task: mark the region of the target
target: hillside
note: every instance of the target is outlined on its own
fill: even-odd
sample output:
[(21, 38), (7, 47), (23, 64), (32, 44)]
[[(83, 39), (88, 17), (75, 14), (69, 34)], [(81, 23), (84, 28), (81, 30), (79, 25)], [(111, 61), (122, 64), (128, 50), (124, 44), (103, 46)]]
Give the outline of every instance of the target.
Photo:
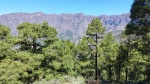
[(42, 23), (40, 22), (46, 21), (59, 32), (58, 37), (64, 39), (69, 39), (75, 42), (82, 37), (85, 33), (87, 29), (88, 25), (92, 20), (94, 18), (98, 17), (103, 23), (104, 27), (105, 25), (107, 30), (106, 32), (108, 32), (112, 31), (114, 34), (116, 36), (120, 34), (120, 32), (124, 30), (124, 28), (129, 21), (130, 21), (129, 14), (114, 15), (110, 16), (105, 15), (95, 16), (89, 15), (85, 15), (81, 13), (75, 14), (46, 14), (39, 12), (35, 12), (37, 13), (14, 13), (2, 15), (0, 17), (0, 24), (2, 24), (6, 26), (10, 27), (12, 36), (13, 35), (17, 35), (17, 28), (16, 30), (17, 25), (23, 22)]

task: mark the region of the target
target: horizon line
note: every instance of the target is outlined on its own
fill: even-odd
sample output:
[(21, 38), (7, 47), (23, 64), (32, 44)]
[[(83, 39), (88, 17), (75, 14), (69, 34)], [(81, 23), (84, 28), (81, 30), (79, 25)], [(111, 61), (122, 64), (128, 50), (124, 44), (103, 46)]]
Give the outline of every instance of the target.
[(93, 14), (94, 15), (90, 14), (85, 14), (81, 12), (77, 13), (46, 13), (38, 11), (36, 12), (15, 12), (5, 13), (1, 14), (0, 12), (0, 16), (10, 14), (24, 13), (32, 14), (36, 13), (47, 14), (47, 15), (52, 14), (56, 15), (69, 14), (82, 14), (86, 16), (104, 16), (102, 15), (107, 16), (111, 16), (118, 15), (129, 14), (131, 13), (127, 13), (115, 14), (110, 14), (112, 15), (106, 14), (95, 15)]

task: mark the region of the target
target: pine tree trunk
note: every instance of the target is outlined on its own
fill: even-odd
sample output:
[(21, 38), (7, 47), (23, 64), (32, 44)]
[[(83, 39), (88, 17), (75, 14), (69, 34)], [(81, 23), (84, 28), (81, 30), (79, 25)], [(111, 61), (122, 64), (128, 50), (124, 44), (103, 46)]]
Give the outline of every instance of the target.
[(36, 48), (37, 48), (36, 44), (36, 40), (34, 38), (33, 40), (33, 53), (36, 53)]
[(119, 63), (118, 69), (116, 74), (116, 78), (117, 82), (120, 82), (120, 79), (121, 75), (120, 77), (121, 68), (121, 64)]
[(120, 79), (121, 75), (120, 77), (121, 70), (121, 66), (119, 62), (119, 71), (118, 76), (118, 80), (120, 83)]
[(126, 84), (128, 80), (128, 68), (126, 66), (126, 72), (125, 70), (126, 76)]
[(111, 75), (112, 77), (111, 65), (109, 65), (109, 79), (111, 84), (112, 82)]
[[(130, 42), (128, 38), (129, 43), (128, 41), (127, 45), (127, 49), (126, 56), (126, 61), (129, 62), (129, 50), (130, 52), (129, 48)], [(126, 64), (126, 72), (125, 70), (126, 76), (126, 84), (128, 81), (128, 69)]]
[(98, 66), (97, 57), (98, 57), (97, 54), (98, 56), (97, 51), (98, 53), (97, 49), (97, 45), (98, 41), (97, 42), (98, 37), (97, 39), (98, 35), (96, 33), (96, 47), (95, 60), (95, 73), (96, 71), (95, 75), (95, 79), (97, 82), (98, 78), (97, 75), (98, 77), (98, 72), (97, 68), (98, 70)]
[(147, 81), (148, 79), (148, 84), (150, 84), (150, 71), (149, 66), (147, 70), (148, 70), (147, 73), (148, 71)]

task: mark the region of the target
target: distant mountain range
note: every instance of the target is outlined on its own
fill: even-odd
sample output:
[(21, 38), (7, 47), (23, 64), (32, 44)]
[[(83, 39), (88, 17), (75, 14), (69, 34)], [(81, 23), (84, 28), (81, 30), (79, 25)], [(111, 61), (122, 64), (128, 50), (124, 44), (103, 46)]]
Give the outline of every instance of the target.
[(46, 21), (48, 22), (50, 26), (54, 27), (59, 32), (58, 37), (62, 39), (70, 39), (72, 41), (76, 42), (84, 36), (85, 34), (89, 23), (91, 23), (92, 19), (95, 18), (99, 18), (103, 24), (106, 28), (106, 32), (113, 32), (114, 36), (118, 36), (124, 29), (127, 23), (129, 23), (130, 19), (130, 17), (129, 19), (130, 14), (112, 15), (111, 16), (103, 15), (98, 16), (90, 15), (85, 15), (81, 13), (75, 14), (45, 14), (41, 12), (38, 12), (34, 13), (14, 13), (2, 15), (0, 15), (0, 24), (2, 24), (6, 26), (10, 27), (12, 36), (13, 35), (18, 35), (16, 27), (21, 23), (26, 22), (36, 23), (40, 23), (44, 21)]

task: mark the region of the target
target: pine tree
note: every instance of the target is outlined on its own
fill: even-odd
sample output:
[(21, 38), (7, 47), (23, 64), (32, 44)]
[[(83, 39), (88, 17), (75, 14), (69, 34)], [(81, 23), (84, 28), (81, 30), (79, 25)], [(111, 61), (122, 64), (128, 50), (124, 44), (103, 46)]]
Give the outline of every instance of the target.
[(91, 56), (90, 53), (91, 52), (88, 45), (87, 44), (87, 39), (84, 35), (81, 40), (79, 42), (76, 49), (77, 50), (76, 53), (77, 51), (76, 56), (77, 61), (76, 66), (78, 68), (76, 68), (79, 75), (81, 75), (88, 80), (89, 79), (93, 76), (94, 68), (93, 70), (92, 59), (89, 57)]
[(1, 61), (0, 64), (0, 83), (3, 84), (22, 84), (24, 83), (20, 80), (18, 80), (22, 77), (27, 77), (27, 75), (28, 75), (26, 71), (27, 69), (28, 68), (26, 64), (22, 63), (19, 61), (14, 61), (11, 59), (5, 59)]
[(74, 53), (73, 51), (75, 47), (75, 45), (69, 41), (65, 41), (63, 40), (61, 41), (57, 41), (43, 49), (44, 59), (42, 62), (42, 67), (44, 70), (45, 75), (46, 79), (50, 80), (52, 78), (56, 78), (64, 75), (73, 76), (74, 76), (75, 72), (74, 71)]
[[(126, 27), (125, 33), (128, 35), (133, 34), (135, 34), (137, 38), (138, 39), (140, 40), (138, 44), (139, 44), (138, 46), (138, 50), (144, 55), (148, 55), (148, 56), (150, 55), (149, 51), (150, 53), (150, 48), (146, 46), (150, 46), (150, 39), (149, 41), (150, 37), (150, 0), (134, 0), (130, 13), (132, 14), (130, 16), (131, 20), (127, 26)], [(150, 82), (150, 64), (148, 64), (146, 65), (147, 69), (147, 80), (149, 84)], [(148, 62), (150, 61), (148, 60), (147, 60)]]
[(130, 19), (131, 17), (131, 20), (127, 26), (126, 27), (125, 33), (128, 35), (133, 34), (135, 34), (137, 39), (140, 39), (141, 41), (142, 46), (139, 47), (139, 51), (140, 51), (145, 55), (146, 55), (150, 54), (150, 52), (149, 54), (150, 48), (145, 46), (150, 46), (149, 42), (150, 44), (149, 38), (150, 40), (150, 0), (135, 0), (133, 4), (130, 13), (131, 11)]
[(0, 60), (4, 59), (9, 53), (6, 52), (8, 52), (11, 45), (6, 42), (6, 40), (10, 35), (10, 29), (8, 27), (1, 25), (0, 26)]
[(126, 32), (125, 30), (126, 34), (135, 34), (139, 36), (140, 35), (145, 35), (150, 32), (150, 24), (149, 26), (150, 22), (150, 1), (148, 0), (134, 0), (134, 2), (130, 11), (131, 15), (130, 16), (131, 20), (127, 26), (126, 27)]
[(102, 39), (102, 35), (103, 35), (105, 31), (105, 27), (103, 27), (103, 26), (99, 19), (97, 18), (93, 19), (92, 22), (88, 25), (88, 29), (87, 29), (86, 33), (88, 40), (88, 44), (90, 47), (92, 51), (91, 56), (94, 55), (95, 55), (94, 60), (95, 58), (95, 65), (94, 63), (95, 67), (95, 80), (99, 79), (98, 78), (98, 60), (97, 62), (98, 54), (98, 49), (97, 48), (99, 44), (101, 39)]
[(112, 82), (112, 76), (116, 77), (114, 75), (113, 68), (115, 67), (113, 67), (115, 64), (116, 58), (118, 53), (118, 49), (119, 45), (116, 41), (111, 32), (107, 34), (106, 33), (106, 37), (105, 35), (101, 43), (100, 47), (102, 48), (102, 52), (105, 60), (105, 67), (107, 70), (108, 75), (110, 82), (111, 84)]
[(42, 46), (46, 46), (47, 44), (51, 43), (56, 40), (56, 37), (57, 33), (56, 29), (50, 26), (49, 26), (47, 22), (44, 22), (40, 24), (38, 24), (26, 22), (21, 24), (17, 27), (18, 29), (20, 42), (19, 43), (21, 46), (20, 50), (26, 50), (30, 51), (34, 53), (39, 53), (41, 50)]

